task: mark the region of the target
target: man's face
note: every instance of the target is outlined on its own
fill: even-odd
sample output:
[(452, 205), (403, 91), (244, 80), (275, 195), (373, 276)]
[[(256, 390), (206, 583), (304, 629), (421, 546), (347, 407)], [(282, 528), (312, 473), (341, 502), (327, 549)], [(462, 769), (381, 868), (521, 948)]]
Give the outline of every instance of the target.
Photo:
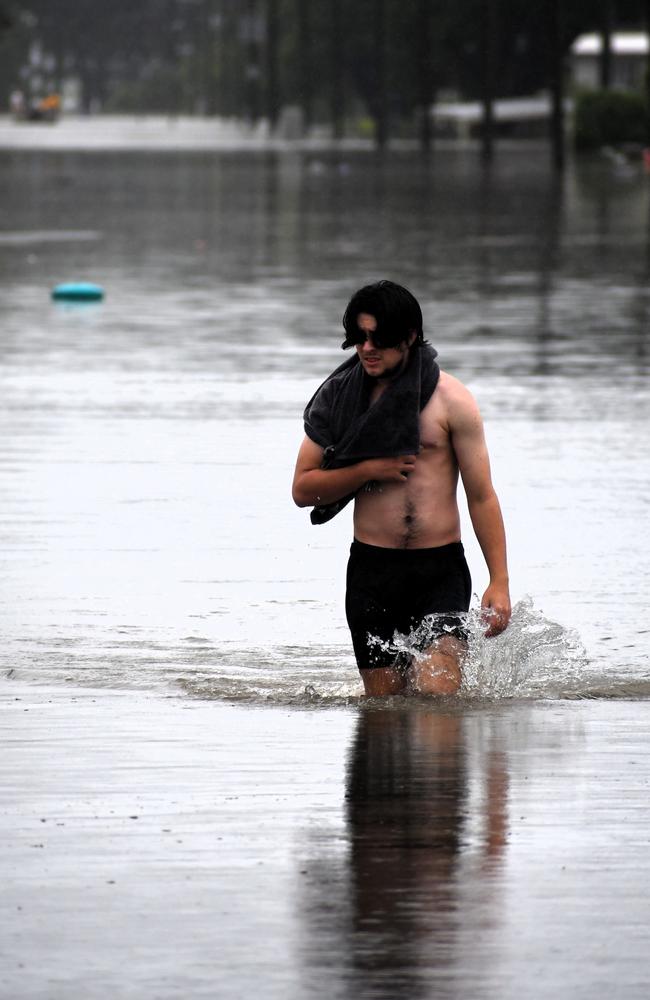
[(388, 347), (380, 348), (376, 347), (372, 339), (372, 335), (377, 329), (377, 322), (375, 317), (366, 313), (360, 313), (357, 318), (357, 324), (360, 334), (366, 334), (364, 342), (356, 345), (356, 350), (363, 368), (369, 376), (379, 379), (384, 378), (389, 378), (397, 374), (405, 365), (408, 355), (409, 347), (415, 337), (414, 333), (410, 339), (410, 343), (404, 342), (394, 347)]

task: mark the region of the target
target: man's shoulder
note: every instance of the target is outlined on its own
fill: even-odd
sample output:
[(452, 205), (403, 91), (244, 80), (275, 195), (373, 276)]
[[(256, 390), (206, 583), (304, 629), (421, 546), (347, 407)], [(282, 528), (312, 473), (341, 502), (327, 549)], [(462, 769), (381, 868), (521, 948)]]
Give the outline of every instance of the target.
[[(469, 421), (480, 419), (480, 415), (477, 403), (471, 391), (457, 378), (447, 372), (441, 370), (437, 388), (429, 404), (425, 409), (431, 417), (450, 429)], [(423, 411), (425, 418), (427, 414)]]
[(436, 393), (440, 402), (452, 406), (475, 406), (476, 404), (474, 397), (469, 389), (456, 377), (445, 371), (441, 370)]

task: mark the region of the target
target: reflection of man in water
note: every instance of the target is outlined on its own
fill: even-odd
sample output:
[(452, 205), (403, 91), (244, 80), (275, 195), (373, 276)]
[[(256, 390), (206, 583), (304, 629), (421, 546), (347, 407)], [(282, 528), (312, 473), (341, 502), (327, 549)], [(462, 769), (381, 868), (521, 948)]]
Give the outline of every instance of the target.
[[(464, 717), (438, 714), (429, 709), (393, 711), (383, 708), (362, 711), (348, 761), (346, 805), (350, 851), (351, 932), (348, 936), (354, 975), (362, 978), (369, 995), (380, 997), (446, 996), (450, 972), (458, 956), (458, 934), (467, 923), (468, 886), (477, 887), (482, 872), (493, 870), (503, 855), (507, 825), (507, 775), (501, 755), (488, 751), (483, 762), (485, 769), (477, 775), (468, 758), (470, 742)], [(493, 908), (494, 884), (487, 878), (490, 905), (478, 919), (484, 926)], [(483, 793), (471, 799), (470, 784), (477, 779)]]
[[(312, 522), (322, 524), (354, 496), (354, 540), (348, 566), (346, 611), (355, 653), (367, 695), (387, 695), (409, 690), (429, 695), (447, 695), (458, 691), (466, 643), (460, 615), (470, 607), (471, 583), (460, 537), (460, 519), (456, 496), (459, 472), (466, 492), (470, 516), (491, 577), (481, 603), (488, 617), (487, 636), (499, 634), (508, 624), (510, 613), (505, 536), (499, 503), (493, 487), (480, 413), (471, 394), (458, 380), (438, 368), (435, 351), (423, 339), (421, 307), (407, 289), (385, 280), (357, 291), (344, 314), (345, 347), (355, 346), (356, 356), (343, 363), (323, 384), (305, 409), (306, 436), (299, 451), (293, 485), (293, 499), (300, 506), (313, 506)], [(419, 654), (403, 663), (390, 645), (395, 632), (408, 634), (428, 620)]]

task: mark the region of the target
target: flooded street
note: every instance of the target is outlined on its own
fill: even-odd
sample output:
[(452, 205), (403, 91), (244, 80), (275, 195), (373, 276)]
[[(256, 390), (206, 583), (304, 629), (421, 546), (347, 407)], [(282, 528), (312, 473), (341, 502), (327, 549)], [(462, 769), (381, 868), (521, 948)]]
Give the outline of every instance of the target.
[[(360, 149), (127, 152), (4, 151), (0, 155), (0, 451), (3, 774), (0, 827), (3, 849), (4, 994), (12, 999), (238, 997), (256, 991), (269, 998), (465, 998), (647, 996), (650, 970), (642, 942), (650, 915), (647, 899), (650, 762), (647, 739), (650, 579), (647, 483), (650, 469), (650, 181), (640, 168), (594, 160), (571, 165), (561, 183), (549, 174), (546, 149), (504, 145), (491, 172), (482, 172), (475, 149), (441, 147), (428, 164), (406, 149), (379, 157)], [(464, 509), (464, 542), (473, 576), (470, 657), (460, 697), (448, 707), (397, 698), (385, 706), (363, 703), (343, 611), (344, 569), (352, 531), (349, 510), (320, 528), (290, 502), (290, 485), (306, 400), (343, 356), (341, 314), (354, 289), (383, 276), (408, 285), (419, 299), (441, 366), (467, 384), (481, 405), (508, 537), (514, 622), (497, 640), (483, 640), (475, 611), (487, 577)], [(52, 286), (67, 280), (97, 281), (107, 290), (104, 302), (71, 306), (50, 301)]]
[[(423, 304), (426, 334), (439, 351), (442, 366), (470, 386), (484, 412), (496, 483), (508, 526), (513, 597), (522, 604), (522, 628), (537, 628), (536, 612), (578, 637), (597, 681), (645, 677), (649, 635), (644, 617), (650, 598), (646, 483), (648, 468), (648, 184), (643, 173), (618, 176), (604, 163), (572, 169), (561, 188), (529, 147), (503, 154), (491, 175), (481, 174), (473, 151), (442, 150), (431, 167), (404, 153), (378, 160), (370, 154), (73, 154), (7, 153), (2, 157), (3, 229), (0, 234), (2, 347), (2, 441), (3, 567), (10, 597), (1, 606), (4, 666), (22, 678), (142, 686), (197, 685), (217, 697), (271, 692), (296, 697), (309, 685), (322, 695), (358, 690), (342, 609), (343, 565), (350, 536), (349, 514), (318, 529), (290, 502), (289, 489), (304, 403), (340, 358), (341, 313), (352, 291), (365, 281), (387, 275), (410, 285)], [(49, 291), (59, 280), (98, 280), (106, 289), (106, 302), (76, 307), (50, 302)], [(485, 582), (481, 554), (466, 526), (465, 537), (477, 595)]]
[(172, 700), (145, 694), (13, 688), (19, 701), (3, 708), (4, 741), (0, 825), (3, 844), (3, 995), (17, 998), (240, 997), (258, 989), (268, 999), (471, 997), (516, 999), (523, 990), (534, 999), (615, 995), (644, 1000), (650, 979), (646, 945), (650, 765), (645, 707), (634, 701), (533, 702), (451, 711), (407, 700), (379, 708), (293, 709)]

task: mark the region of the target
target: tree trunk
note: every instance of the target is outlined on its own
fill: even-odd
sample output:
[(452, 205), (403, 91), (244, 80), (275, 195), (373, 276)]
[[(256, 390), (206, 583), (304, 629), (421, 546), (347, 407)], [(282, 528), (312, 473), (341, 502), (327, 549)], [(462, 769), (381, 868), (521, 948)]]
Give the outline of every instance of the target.
[(246, 112), (252, 124), (256, 124), (259, 120), (261, 115), (261, 96), (260, 92), (261, 76), (261, 57), (259, 39), (259, 12), (256, 0), (248, 0), (246, 13), (247, 21), (244, 57), (246, 61), (244, 74), (246, 95), (245, 100)]
[(564, 69), (562, 19), (561, 14), (562, 0), (550, 0), (549, 23), (549, 48), (551, 75), (550, 85), (552, 104), (550, 128), (552, 149), (552, 157), (554, 165), (558, 170), (562, 170), (565, 164), (564, 90)]
[(498, 0), (484, 0), (483, 20), (482, 31), (483, 37), (482, 41), (483, 61), (482, 98), (483, 113), (482, 118), (482, 144), (481, 153), (483, 161), (487, 163), (492, 160), (494, 152), (494, 140), (495, 128), (493, 103), (494, 105), (496, 78), (496, 55), (498, 35), (497, 22), (497, 8)]
[(389, 126), (388, 117), (386, 32), (387, 28), (387, 0), (375, 0), (375, 53), (377, 77), (377, 87), (375, 117), (375, 135), (376, 145), (379, 150), (385, 149), (388, 142)]
[(344, 133), (344, 121), (345, 103), (343, 85), (343, 78), (345, 61), (344, 56), (344, 36), (342, 26), (342, 17), (341, 0), (331, 0), (330, 35), (330, 113), (333, 137), (338, 140), (342, 138)]
[(312, 64), (313, 54), (311, 20), (312, 9), (311, 0), (296, 0), (298, 19), (299, 53), (299, 79), (300, 103), (303, 113), (305, 131), (308, 133), (313, 124), (313, 83)]
[(614, 18), (614, 5), (612, 0), (602, 0), (602, 5), (600, 23), (601, 30), (602, 48), (600, 63), (600, 85), (602, 89), (609, 89), (611, 85), (612, 71), (612, 34)]
[(211, 36), (209, 0), (201, 0), (196, 19), (196, 60), (197, 58), (195, 103), (194, 111), (202, 115), (210, 113), (210, 85), (211, 57), (210, 46)]
[(16, 16), (14, 11), (10, 11), (7, 7), (4, 2), (0, 4), (0, 37), (6, 32), (8, 32), (14, 25)]
[(266, 37), (265, 41), (266, 85), (265, 111), (271, 130), (275, 128), (279, 119), (280, 101), (278, 63), (279, 19), (278, 0), (266, 0)]
[[(650, 44), (646, 58), (645, 81), (646, 113), (646, 147), (650, 149)], [(650, 0), (645, 0), (644, 7), (644, 27), (650, 41)]]
[(433, 6), (431, 0), (419, 0), (418, 9), (418, 39), (419, 43), (418, 62), (418, 79), (420, 126), (420, 143), (423, 152), (428, 154), (431, 149), (433, 137), (431, 114), (435, 88), (434, 73), (433, 30)]

